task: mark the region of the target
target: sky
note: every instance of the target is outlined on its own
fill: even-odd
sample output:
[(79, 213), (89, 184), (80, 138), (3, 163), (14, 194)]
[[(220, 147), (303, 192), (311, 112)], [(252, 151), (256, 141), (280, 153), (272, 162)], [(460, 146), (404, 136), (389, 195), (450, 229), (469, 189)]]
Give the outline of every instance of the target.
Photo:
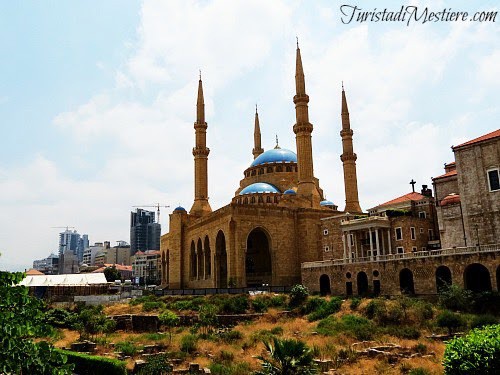
[(341, 155), (340, 121), (341, 83), (345, 86), (354, 138), (360, 203), (365, 210), (411, 191), (410, 180), (415, 179), (419, 188), (444, 172), (443, 164), (454, 160), (450, 147), (498, 129), (500, 114), (500, 16), (493, 22), (455, 21), (419, 22), (350, 22), (340, 9), (342, 5), (356, 6), (365, 11), (397, 11), (403, 6), (415, 6), (418, 12), (447, 10), (467, 12), (500, 11), (496, 1), (340, 1), (257, 0), (171, 1), (43, 1), (1, 2), (0, 23), (0, 269), (23, 270), (57, 250), (59, 227), (69, 226), (89, 235), (90, 242), (129, 240), (130, 211), (137, 205), (169, 205), (161, 213), (162, 234), (168, 232), (168, 215), (178, 204), (190, 210), (194, 194), (192, 154), (198, 74), (202, 71), (208, 127), (207, 144), (211, 150), (208, 163), (210, 204), (214, 210), (229, 203), (252, 160), (254, 110), (258, 103), (263, 149), (274, 148), (276, 134), (281, 147), (296, 150), (292, 127), (296, 118), (293, 104), (296, 36), (299, 40), (308, 91), (310, 121), (315, 127), (312, 135), (314, 170), (327, 197), (342, 209), (345, 204)]

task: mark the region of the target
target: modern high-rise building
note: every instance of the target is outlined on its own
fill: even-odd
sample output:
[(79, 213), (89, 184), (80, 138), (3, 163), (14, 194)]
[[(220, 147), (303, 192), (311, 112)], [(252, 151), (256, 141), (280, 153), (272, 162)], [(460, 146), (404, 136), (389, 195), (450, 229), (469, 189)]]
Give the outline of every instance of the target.
[(76, 256), (78, 261), (81, 262), (83, 261), (83, 253), (85, 249), (89, 247), (89, 242), (87, 233), (81, 236), (76, 230), (72, 231), (68, 229), (65, 231), (59, 234), (59, 256), (63, 255), (66, 251), (70, 251)]
[(137, 209), (136, 212), (131, 212), (130, 238), (131, 254), (132, 255), (138, 251), (155, 250), (160, 250), (160, 245), (161, 225), (155, 222), (155, 212), (145, 210), (141, 209)]

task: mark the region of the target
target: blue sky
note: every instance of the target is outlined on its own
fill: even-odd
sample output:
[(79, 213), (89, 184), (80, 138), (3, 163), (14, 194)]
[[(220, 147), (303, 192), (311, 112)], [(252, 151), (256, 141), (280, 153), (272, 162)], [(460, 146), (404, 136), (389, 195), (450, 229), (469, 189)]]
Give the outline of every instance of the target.
[[(310, 119), (315, 128), (313, 135), (314, 168), (327, 197), (343, 208), (344, 200), (340, 136), (340, 82), (345, 82), (358, 161), (358, 176), (361, 206), (366, 209), (408, 192), (411, 178), (421, 185), (443, 172), (443, 163), (453, 159), (450, 146), (499, 128), (500, 49), (499, 16), (495, 23), (456, 22), (416, 23), (341, 23), (339, 7), (346, 2), (328, 1), (138, 1), (4, 2), (0, 14), (0, 123), (1, 129), (0, 166), (0, 252), (0, 268), (21, 269), (29, 267), (33, 259), (45, 257), (57, 248), (58, 232), (52, 226), (75, 226), (80, 233), (88, 233), (91, 242), (129, 240), (129, 212), (133, 205), (158, 203), (191, 207), (193, 194), (192, 157), (197, 76), (202, 69), (207, 110), (209, 158), (209, 194), (213, 209), (228, 203), (239, 185), (244, 170), (251, 162), (254, 104), (258, 102), (264, 149), (272, 147), (277, 133), (282, 147), (295, 149), (293, 108), (295, 36), (299, 36), (310, 102)], [(499, 10), (494, 1), (447, 1), (433, 2), (411, 1), (421, 9), (439, 11), (444, 8), (470, 12)], [(398, 10), (406, 1), (362, 1), (353, 4), (368, 10), (383, 9)], [(167, 229), (167, 210), (162, 217), (163, 232)]]

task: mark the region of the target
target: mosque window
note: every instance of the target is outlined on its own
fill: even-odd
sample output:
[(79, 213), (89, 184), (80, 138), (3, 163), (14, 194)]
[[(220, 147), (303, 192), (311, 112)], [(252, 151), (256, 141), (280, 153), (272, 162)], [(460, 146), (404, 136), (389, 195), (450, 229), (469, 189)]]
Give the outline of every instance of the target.
[(395, 227), (395, 232), (396, 240), (402, 240), (403, 236), (402, 235), (402, 229), (401, 227), (397, 227), (396, 229)]
[(245, 198), (244, 200), (244, 204), (248, 204), (248, 198)]
[(255, 176), (256, 175), (256, 171), (254, 170), (252, 170), (251, 173), (252, 176)]
[(283, 171), (282, 166), (278, 166), (276, 169), (277, 172), (282, 172)]
[(255, 196), (251, 197), (251, 203), (255, 203), (255, 197), (253, 197)]
[(276, 195), (274, 198), (274, 203), (278, 203), (278, 198)]
[(489, 191), (491, 192), (500, 190), (500, 178), (499, 169), (497, 168), (495, 169), (491, 169), (487, 171), (488, 178), (489, 184)]
[(292, 172), (292, 168), (289, 166), (286, 167), (286, 172)]
[(263, 197), (261, 196), (259, 196), (258, 201), (259, 203), (263, 203)]
[(258, 172), (259, 176), (260, 175), (264, 173), (264, 169), (262, 168), (260, 168)]
[(273, 172), (273, 168), (271, 167), (267, 167), (267, 173), (272, 173)]
[(269, 196), (267, 196), (266, 201), (266, 203), (271, 203), (271, 197)]

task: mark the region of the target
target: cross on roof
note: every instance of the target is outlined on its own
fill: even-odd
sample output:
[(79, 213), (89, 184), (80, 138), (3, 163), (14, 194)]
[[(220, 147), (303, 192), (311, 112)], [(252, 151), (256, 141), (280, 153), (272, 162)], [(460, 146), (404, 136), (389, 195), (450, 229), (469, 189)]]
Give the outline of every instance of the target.
[(412, 186), (412, 189), (414, 193), (415, 191), (415, 187), (416, 181), (415, 181), (412, 179), (409, 184), (413, 185)]

